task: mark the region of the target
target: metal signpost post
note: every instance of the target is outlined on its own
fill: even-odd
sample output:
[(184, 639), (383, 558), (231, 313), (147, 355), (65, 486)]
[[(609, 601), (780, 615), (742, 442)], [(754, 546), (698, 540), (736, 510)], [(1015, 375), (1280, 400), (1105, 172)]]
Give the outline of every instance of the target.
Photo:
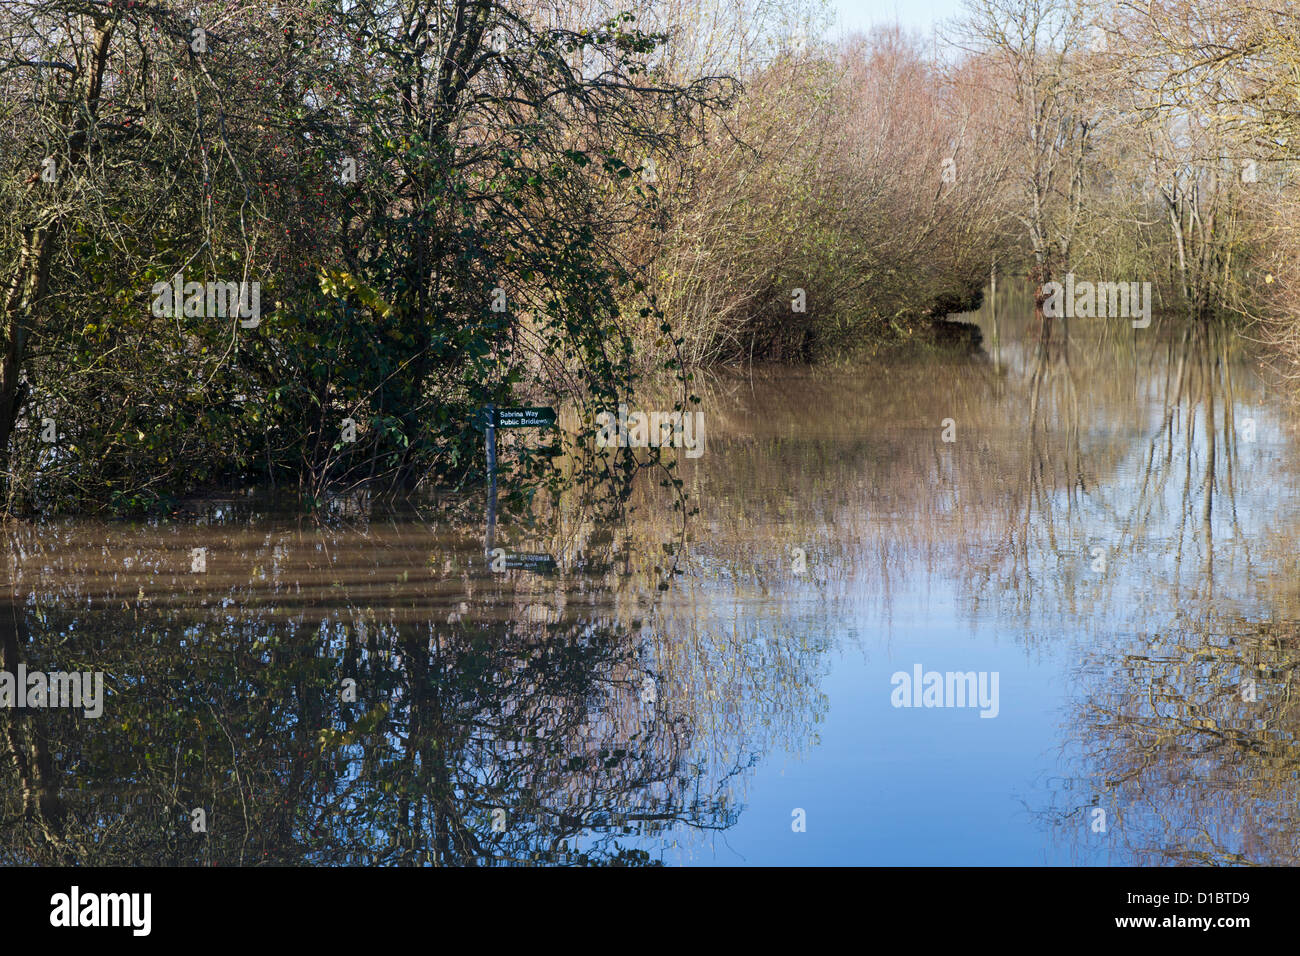
[[(486, 550), (490, 558), (494, 546), (497, 499), (497, 475), (496, 428), (555, 427), (557, 420), (556, 409), (545, 407), (511, 407), (498, 409), (490, 404), (486, 407), (484, 422), (486, 465), (489, 484), (486, 521)], [(555, 563), (545, 555), (528, 555), (526, 560), (513, 564), (507, 555), (507, 566), (532, 570), (547, 565), (538, 559), (546, 557), (552, 570)]]

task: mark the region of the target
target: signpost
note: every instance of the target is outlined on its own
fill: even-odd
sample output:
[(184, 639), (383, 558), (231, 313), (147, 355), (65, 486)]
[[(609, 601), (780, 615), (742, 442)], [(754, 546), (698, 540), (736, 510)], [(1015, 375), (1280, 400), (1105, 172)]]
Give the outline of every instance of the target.
[(556, 410), (548, 407), (521, 407), (493, 409), (489, 406), (489, 414), (492, 426), (502, 428), (538, 427), (545, 428), (554, 427), (557, 419)]
[(544, 553), (522, 552), (505, 552), (502, 557), (505, 570), (523, 570), (541, 574), (553, 574), (556, 570), (556, 563), (553, 557)]
[[(547, 407), (511, 407), (497, 408), (493, 405), (487, 405), (483, 419), (485, 442), (486, 464), (489, 482), (487, 511), (486, 550), (490, 556), (494, 547), (497, 495), (496, 470), (497, 466), (496, 443), (496, 428), (555, 427), (557, 420), (556, 409)], [(532, 571), (542, 562), (533, 561), (515, 566)], [(553, 569), (555, 563), (546, 555), (529, 555), (533, 559), (546, 557)]]
[(487, 512), (486, 546), (488, 553), (492, 551), (494, 544), (497, 496), (496, 479), (496, 411), (493, 405), (487, 405), (485, 420), (485, 440), (486, 464), (489, 486)]

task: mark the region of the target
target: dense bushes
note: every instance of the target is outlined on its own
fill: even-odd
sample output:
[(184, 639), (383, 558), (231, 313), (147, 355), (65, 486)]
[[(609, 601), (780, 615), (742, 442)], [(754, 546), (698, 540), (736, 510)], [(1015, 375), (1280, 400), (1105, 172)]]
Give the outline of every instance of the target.
[[(260, 481), (291, 485), (312, 496), (367, 480), (398, 491), (474, 475), (479, 457), (473, 418), (482, 406), (536, 394), (607, 406), (631, 388), (633, 343), (622, 311), (640, 284), (612, 240), (650, 204), (634, 178), (642, 155), (672, 152), (702, 112), (725, 105), (731, 92), (725, 80), (673, 81), (649, 65), (664, 38), (641, 32), (628, 14), (466, 0), (358, 3), (324, 0), (271, 7), (209, 1), (183, 13), (163, 7), (36, 0), (4, 7), (0, 189), (17, 213), (0, 234), (5, 282), (0, 399), (0, 446), (7, 448), (7, 504), (16, 509), (103, 505), (134, 509), (214, 485)], [(255, 316), (151, 308), (151, 288), (181, 272), (183, 283), (260, 283), (261, 313)], [(526, 472), (546, 471), (544, 454), (522, 462)]]
[[(656, 260), (654, 286), (664, 309), (686, 341), (686, 353), (695, 361), (766, 359), (807, 360), (890, 339), (928, 315), (972, 307), (1005, 236), (997, 223), (997, 167), (971, 119), (979, 105), (963, 100), (911, 42), (894, 32), (806, 53), (782, 56), (746, 77), (746, 93), (733, 110), (716, 118), (688, 183), (666, 194), (670, 224)], [(964, 130), (961, 144), (952, 131)]]
[[(1073, 268), (1113, 281), (1153, 281), (1161, 303), (1201, 320), (1226, 311), (1262, 317), (1284, 355), (1295, 350), (1291, 154), (1300, 126), (1293, 104), (1294, 14), (1281, 2), (1238, 13), (1208, 1), (1190, 12), (1154, 5), (1103, 16), (1065, 0), (971, 0), (944, 56), (892, 31), (826, 44), (819, 0), (726, 4), (705, 0), (656, 0), (631, 15), (613, 0), (573, 5), (555, 0), (309, 0), (272, 6), (205, 0), (192, 7), (23, 0), (0, 6), (0, 200), (13, 214), (0, 223), (0, 443), (8, 508), (148, 508), (205, 488), (265, 482), (314, 498), (364, 482), (397, 492), (475, 478), (480, 441), (473, 420), (484, 404), (531, 400), (575, 404), (582, 419), (630, 394), (640, 371), (736, 360), (814, 360), (902, 339), (934, 317), (974, 306), (991, 271), (1028, 273), (1038, 283)], [(260, 284), (259, 316), (153, 308), (150, 290), (182, 272), (184, 282)], [(1213, 33), (1242, 83), (1224, 86), (1196, 36)], [(546, 446), (520, 464), (533, 479), (551, 473)], [(1259, 180), (1237, 176), (1244, 157), (1260, 161)]]

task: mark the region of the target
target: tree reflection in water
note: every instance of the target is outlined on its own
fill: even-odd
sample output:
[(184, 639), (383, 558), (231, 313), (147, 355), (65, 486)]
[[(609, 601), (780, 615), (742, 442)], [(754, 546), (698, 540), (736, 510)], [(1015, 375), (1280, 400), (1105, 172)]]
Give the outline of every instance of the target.
[[(165, 864), (354, 864), (651, 863), (655, 835), (720, 830), (733, 824), (740, 809), (737, 787), (756, 755), (739, 735), (726, 739), (682, 688), (699, 681), (655, 649), (664, 643), (653, 631), (655, 579), (638, 580), (642, 614), (623, 623), (606, 581), (620, 581), (613, 535), (597, 535), (584, 560), (608, 570), (581, 580), (552, 582), (520, 571), (496, 576), (482, 566), (481, 541), (445, 540), (430, 554), (427, 528), (379, 523), (361, 530), (241, 529), (216, 522), (204, 527), (50, 525), (18, 532), (11, 541), (13, 591), (0, 614), (4, 669), (105, 671), (108, 700), (101, 720), (58, 709), (0, 711), (0, 855), (6, 863)], [(207, 541), (208, 574), (186, 575), (190, 546)], [(206, 812), (206, 832), (194, 832), (190, 814), (197, 807)]]
[[(1128, 627), (1095, 628), (1079, 644), (1064, 745), (1072, 775), (1058, 782), (1045, 817), (1080, 855), (1093, 837), (1089, 814), (1096, 808), (1107, 810), (1107, 859), (1128, 864), (1294, 864), (1300, 857), (1300, 805), (1296, 771), (1300, 768), (1300, 715), (1292, 701), (1296, 670), (1300, 663), (1300, 609), (1296, 605), (1289, 529), (1269, 525), (1259, 509), (1261, 495), (1287, 479), (1265, 471), (1257, 454), (1244, 466), (1234, 371), (1240, 363), (1225, 332), (1201, 325), (1171, 336), (1155, 395), (1158, 412), (1147, 438), (1128, 453), (1137, 460), (1123, 497), (1113, 493), (1107, 509), (1110, 534), (1093, 535), (1107, 542), (1111, 566), (1090, 594), (1099, 609), (1093, 619), (1124, 607)], [(1239, 509), (1238, 494), (1244, 480), (1253, 499), (1249, 508)], [(1257, 526), (1244, 527), (1242, 511), (1252, 512)]]
[[(1031, 308), (1003, 310), (998, 364), (979, 355), (877, 363), (867, 369), (782, 371), (701, 381), (709, 454), (679, 463), (690, 516), (653, 480), (635, 484), (622, 519), (597, 518), (574, 493), (536, 507), (532, 522), (502, 520), (501, 546), (555, 557), (553, 575), (486, 568), (481, 525), (466, 517), (427, 523), (354, 501), (333, 528), (306, 527), (224, 506), (198, 520), (134, 525), (61, 520), (8, 529), (8, 599), (0, 616), (4, 668), (105, 670), (111, 695), (98, 722), (61, 710), (0, 712), (0, 861), (115, 863), (655, 863), (710, 841), (742, 818), (757, 761), (774, 752), (805, 753), (830, 715), (823, 686), (832, 666), (866, 682), (847, 691), (887, 701), (892, 656), (925, 644), (934, 606), (973, 629), (940, 649), (961, 666), (977, 639), (1021, 652), (1046, 682), (1060, 677), (1059, 756), (1017, 755), (1016, 772), (978, 781), (1013, 802), (1037, 772), (1043, 780), (1016, 823), (1090, 862), (1296, 862), (1293, 694), (1300, 616), (1293, 495), (1298, 468), (1285, 410), (1270, 402), (1237, 342), (1211, 327), (1135, 330), (1098, 324), (1036, 325)], [(838, 731), (889, 757), (902, 778), (946, 753), (943, 741), (902, 754), (862, 723)], [(822, 765), (826, 790), (846, 793), (843, 812), (855, 812), (864, 768)], [(1107, 809), (1106, 839), (1093, 839), (1087, 813)], [(206, 573), (189, 572), (194, 547), (207, 548)], [(1022, 703), (1005, 688), (1001, 728)], [(1256, 417), (1257, 443), (1243, 439), (1243, 410)], [(189, 813), (206, 809), (207, 833), (192, 832)], [(941, 441), (940, 423), (955, 420), (958, 442)]]

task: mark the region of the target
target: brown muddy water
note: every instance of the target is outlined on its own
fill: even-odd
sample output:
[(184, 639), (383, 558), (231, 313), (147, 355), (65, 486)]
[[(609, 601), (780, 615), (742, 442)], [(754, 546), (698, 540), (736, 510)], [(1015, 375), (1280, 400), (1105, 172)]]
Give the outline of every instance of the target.
[(532, 517), (504, 515), (487, 552), (480, 503), (468, 500), (455, 520), (420, 512), (396, 517), (365, 506), (328, 524), (262, 514), (241, 498), (209, 504), (202, 516), (142, 522), (52, 521), (6, 528), (0, 671), (14, 675), (103, 674), (97, 706), (13, 706), (0, 710), (0, 863), (172, 864), (781, 863), (972, 864), (1297, 863), (1299, 824), (1296, 679), (1300, 658), (1296, 418), (1242, 342), (1221, 333), (1076, 321), (1046, 341), (1022, 308), (994, 331), (983, 313), (984, 351), (838, 369), (756, 369), (699, 382), (706, 446), (697, 459), (675, 451), (695, 515), (683, 516), (647, 475), (625, 519), (602, 522), (572, 499)]

